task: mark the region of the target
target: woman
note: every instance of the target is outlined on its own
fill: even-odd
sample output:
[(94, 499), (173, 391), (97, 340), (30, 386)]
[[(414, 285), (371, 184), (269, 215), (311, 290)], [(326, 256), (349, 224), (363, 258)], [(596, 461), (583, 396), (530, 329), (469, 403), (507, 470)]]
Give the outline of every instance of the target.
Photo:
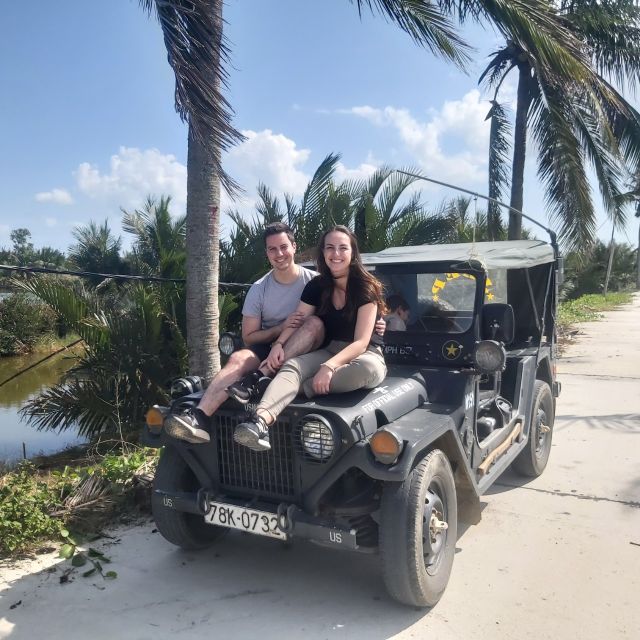
[[(270, 450), (268, 429), (301, 389), (308, 397), (331, 392), (346, 392), (361, 388), (374, 388), (386, 377), (386, 368), (378, 336), (373, 333), (376, 318), (386, 312), (381, 283), (365, 270), (362, 264), (356, 238), (348, 228), (340, 225), (325, 232), (319, 242), (317, 264), (319, 274), (305, 286), (298, 309), (305, 317), (315, 313), (325, 324), (325, 347), (318, 350), (292, 359), (285, 363), (267, 389), (255, 412), (248, 421), (238, 425), (234, 434), (235, 441), (256, 451)], [(284, 330), (272, 347), (268, 360), (278, 367), (283, 358), (283, 346), (296, 329), (289, 328)]]

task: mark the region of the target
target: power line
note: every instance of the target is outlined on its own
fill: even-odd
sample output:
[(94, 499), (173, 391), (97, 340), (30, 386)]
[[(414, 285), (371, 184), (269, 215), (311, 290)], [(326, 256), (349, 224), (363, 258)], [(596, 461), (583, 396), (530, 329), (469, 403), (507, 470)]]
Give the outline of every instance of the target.
[[(154, 276), (149, 276), (118, 274), (99, 273), (84, 271), (75, 271), (42, 267), (25, 267), (10, 265), (0, 265), (0, 270), (5, 270), (17, 272), (34, 273), (42, 273), (64, 275), (69, 275), (81, 277), (99, 277), (107, 279), (158, 282), (183, 283), (187, 281), (183, 278), (165, 278)], [(247, 288), (252, 285), (241, 283), (230, 283), (220, 282), (219, 287), (234, 287)]]

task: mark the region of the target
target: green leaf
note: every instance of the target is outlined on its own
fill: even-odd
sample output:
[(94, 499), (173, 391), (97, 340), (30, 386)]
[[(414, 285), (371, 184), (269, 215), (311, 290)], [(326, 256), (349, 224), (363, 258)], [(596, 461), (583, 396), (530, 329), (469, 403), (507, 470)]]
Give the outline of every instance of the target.
[(84, 566), (87, 562), (87, 557), (83, 554), (81, 553), (74, 555), (71, 561), (72, 566), (76, 567), (80, 567)]
[(64, 544), (59, 551), (59, 555), (61, 558), (68, 559), (72, 558), (75, 552), (75, 545), (71, 544)]
[(96, 549), (90, 547), (88, 550), (88, 556), (91, 558), (98, 558), (103, 559), (105, 558), (103, 554), (103, 553)]
[(109, 571), (104, 574), (104, 578), (107, 579), (113, 579), (117, 578), (117, 572), (113, 571)]
[(61, 529), (60, 534), (63, 538), (67, 538), (70, 535), (68, 530), (66, 529)]
[(89, 577), (93, 575), (97, 572), (97, 569), (95, 567), (91, 569), (87, 571), (85, 571), (82, 575), (82, 577)]

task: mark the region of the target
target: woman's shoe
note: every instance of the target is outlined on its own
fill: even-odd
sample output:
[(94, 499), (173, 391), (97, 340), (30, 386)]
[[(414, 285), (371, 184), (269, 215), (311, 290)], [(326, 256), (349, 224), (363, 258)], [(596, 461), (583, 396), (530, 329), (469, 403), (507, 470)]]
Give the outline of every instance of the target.
[(271, 449), (269, 438), (269, 428), (263, 418), (254, 413), (248, 420), (240, 424), (235, 428), (234, 435), (235, 442), (254, 451), (266, 451)]

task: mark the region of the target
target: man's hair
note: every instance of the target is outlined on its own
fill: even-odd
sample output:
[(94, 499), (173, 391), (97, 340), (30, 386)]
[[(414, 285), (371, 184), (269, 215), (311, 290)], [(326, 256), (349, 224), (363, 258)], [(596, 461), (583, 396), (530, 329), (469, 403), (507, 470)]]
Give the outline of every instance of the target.
[(292, 244), (295, 242), (294, 234), (290, 227), (286, 223), (280, 222), (275, 222), (267, 225), (264, 230), (263, 235), (263, 240), (266, 248), (266, 243), (269, 236), (285, 233)]
[(386, 299), (386, 303), (391, 312), (395, 312), (399, 309), (406, 311), (410, 311), (410, 306), (403, 297), (397, 294), (392, 294)]

